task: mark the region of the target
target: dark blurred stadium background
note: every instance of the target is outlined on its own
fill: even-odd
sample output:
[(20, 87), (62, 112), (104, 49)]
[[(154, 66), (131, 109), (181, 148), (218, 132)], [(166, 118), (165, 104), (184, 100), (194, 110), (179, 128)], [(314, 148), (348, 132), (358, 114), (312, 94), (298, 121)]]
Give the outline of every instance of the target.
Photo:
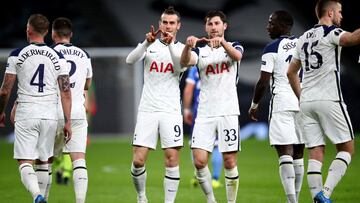
[[(238, 88), (241, 112), (240, 121), (242, 126), (249, 122), (247, 113), (251, 100), (254, 85), (259, 75), (259, 64), (263, 47), (270, 41), (265, 29), (269, 15), (274, 11), (282, 9), (287, 10), (293, 15), (295, 22), (293, 33), (297, 36), (317, 23), (314, 11), (316, 0), (291, 1), (281, 0), (200, 0), (195, 1), (187, 0), (90, 0), (67, 0), (57, 1), (33, 0), (29, 1), (13, 0), (6, 2), (8, 6), (4, 7), (0, 13), (0, 81), (2, 81), (7, 56), (11, 49), (23, 46), (27, 44), (25, 35), (26, 21), (30, 14), (37, 13), (45, 14), (51, 21), (58, 17), (63, 16), (70, 18), (74, 25), (74, 34), (73, 43), (87, 50), (93, 57), (94, 80), (96, 87), (97, 112), (93, 120), (91, 129), (92, 133), (97, 135), (118, 134), (128, 135), (132, 133), (136, 117), (136, 111), (142, 84), (142, 76), (141, 63), (134, 67), (125, 64), (124, 59), (131, 48), (142, 42), (151, 25), (157, 26), (159, 17), (164, 8), (173, 5), (182, 15), (182, 28), (178, 36), (179, 41), (184, 41), (188, 35), (204, 36), (203, 17), (208, 10), (215, 9), (223, 10), (227, 14), (229, 22), (229, 28), (226, 34), (227, 41), (240, 41), (245, 49), (240, 72), (240, 82)], [(344, 48), (342, 52), (342, 88), (355, 131), (360, 132), (360, 97), (358, 92), (360, 88), (360, 70), (358, 61), (360, 52), (360, 46), (350, 48)], [(360, 26), (360, 16), (357, 12), (355, 0), (345, 0), (343, 4), (343, 18), (342, 28), (349, 31), (353, 31)], [(267, 114), (269, 94), (260, 104), (264, 111), (259, 115), (262, 121), (267, 121)], [(8, 127), (0, 130), (0, 137), (4, 137), (13, 130), (7, 118)], [(14, 93), (7, 108), (7, 116), (9, 114), (15, 95)], [(45, 41), (51, 45), (50, 33)]]

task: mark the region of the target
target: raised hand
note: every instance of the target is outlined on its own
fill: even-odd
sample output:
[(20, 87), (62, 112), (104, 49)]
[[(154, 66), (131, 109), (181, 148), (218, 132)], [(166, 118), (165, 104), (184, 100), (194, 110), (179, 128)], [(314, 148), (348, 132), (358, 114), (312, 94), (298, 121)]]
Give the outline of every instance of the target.
[(174, 37), (172, 33), (168, 32), (165, 32), (161, 31), (162, 35), (162, 39), (165, 43), (170, 44), (172, 41)]
[(151, 43), (154, 42), (158, 33), (162, 31), (158, 29), (157, 31), (154, 30), (154, 26), (152, 25), (151, 25), (150, 30), (151, 31), (146, 34), (146, 40)]
[(220, 47), (222, 42), (223, 42), (224, 38), (222, 37), (213, 37), (215, 38), (210, 38), (212, 39), (208, 40), (209, 45), (212, 49), (215, 48)]

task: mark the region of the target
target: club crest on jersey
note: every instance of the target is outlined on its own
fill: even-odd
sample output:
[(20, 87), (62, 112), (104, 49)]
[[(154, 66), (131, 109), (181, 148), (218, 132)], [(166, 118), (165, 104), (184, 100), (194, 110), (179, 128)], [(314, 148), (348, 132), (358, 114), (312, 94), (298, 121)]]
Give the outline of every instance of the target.
[(206, 69), (206, 73), (205, 73), (206, 75), (213, 74), (221, 74), (225, 71), (230, 72), (228, 64), (225, 62), (220, 63), (222, 64), (209, 64)]
[(153, 61), (150, 66), (150, 72), (154, 71), (155, 72), (160, 72), (165, 73), (169, 72), (174, 73), (173, 65), (170, 63), (165, 64), (162, 62), (159, 64), (154, 61)]

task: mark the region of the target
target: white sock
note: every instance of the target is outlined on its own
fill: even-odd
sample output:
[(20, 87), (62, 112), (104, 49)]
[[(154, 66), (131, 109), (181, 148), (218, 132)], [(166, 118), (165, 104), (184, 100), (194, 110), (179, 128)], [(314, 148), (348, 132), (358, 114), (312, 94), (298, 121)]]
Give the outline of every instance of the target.
[(73, 177), (74, 187), (76, 199), (76, 203), (83, 203), (85, 202), (88, 184), (88, 176), (87, 172), (86, 163), (85, 159), (78, 159), (72, 162), (73, 166)]
[(237, 194), (239, 181), (239, 176), (237, 168), (237, 166), (233, 167), (235, 168), (229, 169), (225, 169), (225, 180), (226, 188), (227, 202), (230, 203), (235, 203), (237, 198)]
[(295, 190), (296, 194), (297, 202), (299, 202), (299, 197), (302, 186), (304, 173), (304, 160), (302, 157), (301, 159), (297, 159), (293, 160), (294, 169), (295, 173)]
[(28, 163), (24, 163), (19, 166), (19, 170), (21, 178), (21, 180), (26, 189), (30, 192), (34, 200), (40, 193), (40, 189), (38, 183), (37, 177), (32, 165)]
[(321, 191), (323, 185), (322, 182), (322, 176), (321, 172), (322, 164), (321, 162), (314, 159), (309, 159), (308, 162), (307, 178), (309, 189), (311, 193), (312, 199), (316, 196), (317, 193)]
[(329, 168), (328, 175), (324, 185), (323, 191), (325, 197), (330, 198), (331, 195), (336, 186), (340, 181), (343, 176), (344, 176), (348, 166), (349, 165), (351, 161), (351, 157), (350, 153), (343, 151), (337, 153), (335, 160), (333, 160)]
[(208, 166), (205, 167), (201, 169), (196, 169), (196, 178), (197, 178), (202, 189), (207, 198), (207, 201), (210, 202), (215, 202), (215, 197), (213, 191), (212, 185), (211, 183), (212, 179), (211, 174), (209, 170)]
[(48, 164), (36, 164), (35, 166), (35, 170), (38, 181), (38, 183), (41, 195), (44, 196), (45, 196), (49, 177)]
[(48, 200), (51, 186), (52, 182), (52, 164), (48, 164), (49, 170), (49, 174), (48, 181), (46, 189), (44, 198), (47, 200)]
[(279, 157), (279, 172), (282, 184), (289, 203), (296, 203), (295, 181), (295, 173), (293, 164), (293, 160), (292, 156), (288, 155), (281, 155), (283, 156)]
[(138, 198), (138, 200), (145, 199), (146, 199), (146, 181), (147, 175), (145, 166), (139, 168), (135, 168), (135, 167), (132, 163), (131, 168), (131, 173), (134, 185), (137, 192)]
[(170, 167), (172, 168), (166, 167), (165, 170), (164, 184), (165, 198), (165, 203), (173, 203), (175, 200), (179, 184), (180, 178), (179, 166), (175, 166), (177, 167)]

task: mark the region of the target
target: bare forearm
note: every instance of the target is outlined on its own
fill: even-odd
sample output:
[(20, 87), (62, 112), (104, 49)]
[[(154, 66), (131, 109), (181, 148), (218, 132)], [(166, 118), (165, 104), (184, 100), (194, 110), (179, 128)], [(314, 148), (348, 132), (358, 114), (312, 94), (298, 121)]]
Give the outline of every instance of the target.
[(268, 83), (265, 84), (265, 83), (258, 81), (255, 87), (253, 98), (253, 102), (257, 104), (259, 103), (264, 94), (267, 87), (268, 87)]
[(343, 46), (354, 46), (360, 44), (360, 28), (351, 33), (348, 32), (343, 34), (340, 39), (340, 45)]
[(67, 92), (62, 92), (60, 93), (61, 95), (62, 109), (63, 107), (64, 120), (66, 124), (69, 120), (70, 122), (71, 116), (71, 109), (72, 105), (71, 104), (71, 92), (69, 91), (65, 91)]
[(10, 96), (12, 89), (16, 79), (16, 75), (12, 74), (6, 74), (5, 73), (4, 78), (0, 91), (0, 113), (2, 113), (4, 112)]
[(181, 66), (190, 66), (195, 64), (190, 64), (191, 56), (191, 47), (187, 45), (186, 44), (183, 50), (181, 55), (180, 62)]

